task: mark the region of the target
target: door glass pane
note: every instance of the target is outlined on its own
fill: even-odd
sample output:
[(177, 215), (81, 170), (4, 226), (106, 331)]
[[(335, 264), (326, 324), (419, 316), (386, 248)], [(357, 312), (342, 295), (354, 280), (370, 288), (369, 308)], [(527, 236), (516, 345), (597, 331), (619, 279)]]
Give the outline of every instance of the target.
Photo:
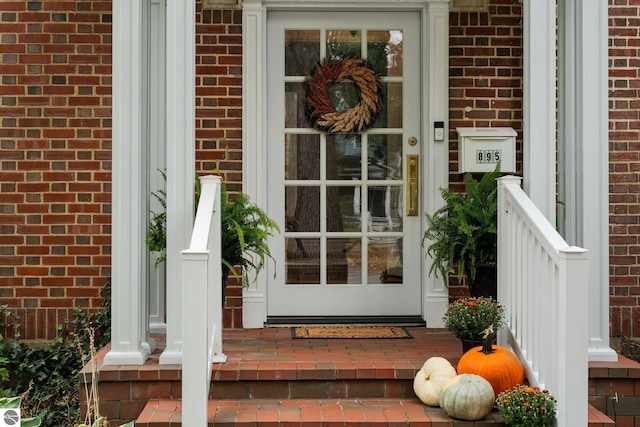
[(330, 86), (327, 91), (331, 102), (337, 112), (344, 112), (356, 106), (359, 102), (359, 95), (356, 84), (347, 80), (338, 82)]
[(403, 35), (401, 31), (369, 31), (367, 35), (367, 44), (368, 55), (367, 59), (377, 74), (384, 76), (402, 76), (402, 39)]
[(402, 238), (372, 238), (369, 243), (368, 248), (368, 283), (372, 284), (391, 283), (402, 283), (403, 279), (402, 262)]
[(361, 179), (361, 139), (360, 135), (355, 135), (340, 134), (336, 135), (326, 135), (327, 149), (335, 153), (335, 157), (329, 161), (327, 166), (333, 172), (327, 172), (331, 179), (352, 179), (354, 180)]
[(327, 30), (327, 58), (345, 58), (349, 57), (356, 58), (361, 58), (361, 32), (358, 30)]
[(320, 30), (285, 30), (285, 76), (304, 76), (320, 59)]
[(318, 180), (320, 177), (320, 135), (301, 135), (287, 134), (285, 137), (285, 180)]
[(320, 192), (319, 187), (314, 186), (310, 187), (302, 186), (288, 186), (285, 190), (285, 210), (287, 225), (287, 231), (294, 232), (320, 232), (320, 214), (319, 210), (320, 202)]
[(329, 201), (337, 197), (337, 208), (339, 211), (339, 218), (328, 222), (327, 227), (327, 231), (332, 232), (361, 232), (361, 217), (360, 213), (361, 209), (360, 202), (361, 186), (343, 186), (341, 187), (329, 187), (327, 190), (327, 201), (329, 206), (335, 204)]
[(403, 119), (403, 102), (402, 83), (383, 83), (381, 85), (383, 93), (383, 106), (372, 127), (381, 128), (401, 128)]
[(316, 238), (300, 238), (290, 237), (285, 239), (286, 254), (285, 259), (286, 284), (320, 284), (320, 239)]
[(306, 110), (306, 86), (304, 82), (289, 82), (285, 84), (285, 109), (286, 111), (284, 124), (286, 128), (306, 128), (311, 127), (309, 117)]
[(327, 239), (327, 284), (358, 284), (362, 283), (362, 257), (361, 253), (362, 249), (360, 238), (337, 238), (337, 239)]
[(371, 180), (402, 180), (402, 135), (370, 135), (368, 138), (368, 178)]
[(374, 186), (369, 188), (368, 193), (368, 202), (370, 219), (369, 220), (369, 231), (383, 232), (386, 231), (402, 231), (402, 186)]

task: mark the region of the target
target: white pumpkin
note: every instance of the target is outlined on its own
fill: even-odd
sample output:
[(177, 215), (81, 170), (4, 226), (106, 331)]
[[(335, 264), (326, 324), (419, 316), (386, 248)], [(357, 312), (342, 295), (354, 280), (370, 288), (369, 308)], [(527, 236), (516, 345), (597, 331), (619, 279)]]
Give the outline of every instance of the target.
[(456, 370), (447, 359), (440, 357), (431, 357), (425, 363), (415, 376), (413, 385), (414, 391), (419, 399), (425, 404), (431, 406), (438, 406), (441, 388), (449, 380), (457, 375)]
[(451, 417), (463, 420), (480, 420), (487, 416), (491, 411), (494, 405), (494, 397), (493, 388), (487, 380), (478, 375), (472, 374), (460, 374), (453, 378), (443, 385), (440, 395), (440, 405), (447, 415)]

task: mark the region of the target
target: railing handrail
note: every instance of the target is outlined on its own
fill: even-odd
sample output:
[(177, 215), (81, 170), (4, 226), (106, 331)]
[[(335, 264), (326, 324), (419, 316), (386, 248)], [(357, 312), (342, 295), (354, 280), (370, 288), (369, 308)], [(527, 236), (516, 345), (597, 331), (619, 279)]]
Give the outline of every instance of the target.
[(221, 178), (216, 176), (205, 176), (200, 178), (201, 184), (201, 192), (189, 248), (182, 251), (183, 326), (182, 361), (182, 424), (197, 427), (205, 427), (207, 423), (207, 407), (211, 375), (211, 364), (226, 362), (226, 357), (222, 351), (222, 322), (221, 281), (222, 277), (221, 262), (221, 213), (220, 196)]
[(498, 299), (505, 307), (505, 324), (499, 334), (499, 343), (511, 347), (522, 363), (528, 380), (532, 384), (549, 390), (558, 400), (557, 426), (564, 427), (588, 424), (588, 293), (585, 288), (588, 284), (588, 250), (568, 245), (520, 187), (521, 178), (509, 176), (498, 179)]

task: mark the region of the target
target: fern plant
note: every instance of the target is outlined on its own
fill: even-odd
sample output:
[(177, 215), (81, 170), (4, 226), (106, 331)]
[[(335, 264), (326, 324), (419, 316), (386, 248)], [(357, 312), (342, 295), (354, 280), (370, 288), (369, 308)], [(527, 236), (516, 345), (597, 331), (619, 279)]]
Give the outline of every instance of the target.
[[(151, 193), (160, 204), (163, 210), (160, 212), (151, 211), (151, 215), (146, 242), (150, 251), (159, 253), (158, 257), (155, 262), (155, 266), (157, 269), (159, 265), (166, 260), (166, 223), (167, 219), (166, 212), (166, 191), (162, 189)], [(165, 182), (166, 182), (166, 172), (163, 170), (159, 170)]]
[[(230, 196), (227, 191), (224, 182), (221, 187), (221, 219), (222, 263), (223, 279), (231, 274), (238, 279), (242, 278), (245, 287), (252, 283), (270, 258), (274, 262), (268, 243), (268, 238), (276, 232), (281, 232), (278, 224), (269, 217), (262, 209), (251, 201), (248, 195), (241, 192)], [(151, 251), (160, 253), (156, 266), (166, 259), (166, 194), (162, 189), (152, 194), (160, 203), (165, 210), (159, 213), (152, 212), (148, 233), (146, 241)], [(200, 178), (196, 175), (195, 182), (195, 211), (197, 209), (201, 188)], [(165, 181), (166, 177), (165, 171), (160, 171)], [(235, 270), (235, 266), (240, 267), (241, 274)], [(250, 275), (251, 271), (255, 274), (252, 281)]]
[[(223, 184), (221, 194), (222, 257), (223, 277), (227, 277), (230, 272), (236, 277), (240, 277), (233, 266), (239, 266), (242, 272), (243, 284), (246, 287), (253, 282), (268, 259), (274, 260), (267, 242), (269, 237), (280, 231), (279, 227), (261, 208), (254, 204), (246, 194), (240, 192), (231, 199)], [(251, 270), (255, 273), (253, 280), (249, 280)]]
[(465, 273), (472, 282), (475, 278), (478, 265), (497, 262), (497, 179), (500, 175), (499, 166), (494, 171), (485, 173), (478, 182), (469, 173), (464, 176), (465, 193), (460, 193), (447, 189), (440, 189), (445, 204), (432, 215), (427, 214), (426, 218), (428, 227), (423, 237), (422, 246), (428, 245), (426, 252), (432, 259), (432, 264), (429, 270), (429, 274), (441, 275), (446, 281), (450, 273), (457, 272), (459, 280)]

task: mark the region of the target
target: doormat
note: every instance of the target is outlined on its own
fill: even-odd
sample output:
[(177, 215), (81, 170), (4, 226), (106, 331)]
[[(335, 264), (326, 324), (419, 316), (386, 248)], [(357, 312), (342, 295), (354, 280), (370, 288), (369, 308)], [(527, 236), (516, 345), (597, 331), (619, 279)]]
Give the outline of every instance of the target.
[(308, 326), (306, 327), (295, 327), (291, 328), (293, 338), (296, 339), (413, 339), (411, 335), (404, 327), (392, 326)]

